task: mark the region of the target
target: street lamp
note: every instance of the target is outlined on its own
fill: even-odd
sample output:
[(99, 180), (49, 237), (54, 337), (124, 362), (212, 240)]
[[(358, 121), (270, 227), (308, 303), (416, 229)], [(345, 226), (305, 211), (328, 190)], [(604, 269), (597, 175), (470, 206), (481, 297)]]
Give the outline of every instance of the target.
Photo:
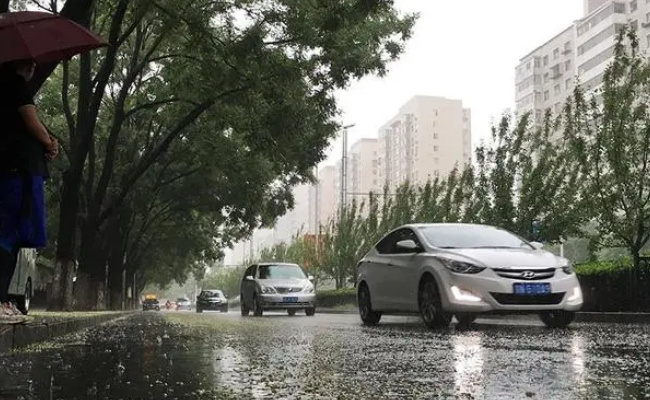
[(341, 172), (341, 185), (340, 189), (341, 203), (341, 214), (342, 214), (346, 204), (347, 190), (347, 171), (348, 133), (348, 129), (357, 125), (355, 124), (350, 124), (342, 127), (343, 131), (343, 144), (342, 149)]

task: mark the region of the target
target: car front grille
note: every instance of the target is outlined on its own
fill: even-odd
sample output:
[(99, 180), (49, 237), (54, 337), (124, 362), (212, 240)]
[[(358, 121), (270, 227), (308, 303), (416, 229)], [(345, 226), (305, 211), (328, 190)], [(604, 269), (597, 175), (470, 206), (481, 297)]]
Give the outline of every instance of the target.
[(281, 294), (288, 293), (297, 293), (302, 291), (302, 288), (296, 287), (275, 287), (276, 292)]
[(540, 269), (512, 268), (507, 269), (503, 268), (493, 268), (494, 271), (498, 276), (509, 279), (526, 280), (528, 281), (548, 279), (554, 277), (555, 273), (555, 268)]
[(500, 304), (505, 305), (556, 305), (560, 303), (564, 297), (565, 292), (554, 293), (541, 295), (523, 295), (508, 293), (491, 293), (492, 297)]

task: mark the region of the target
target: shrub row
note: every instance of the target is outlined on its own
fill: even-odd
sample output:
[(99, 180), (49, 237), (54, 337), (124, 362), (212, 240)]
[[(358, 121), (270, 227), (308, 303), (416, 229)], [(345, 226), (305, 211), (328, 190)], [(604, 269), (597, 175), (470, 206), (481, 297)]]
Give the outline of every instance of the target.
[[(586, 263), (576, 266), (576, 273), (580, 282), (585, 301), (582, 311), (599, 312), (650, 312), (650, 266), (645, 266), (637, 271), (633, 269), (631, 259), (621, 259), (616, 261), (606, 261)], [(343, 306), (357, 306), (356, 291), (353, 287), (335, 290), (317, 291), (317, 307), (329, 308)]]

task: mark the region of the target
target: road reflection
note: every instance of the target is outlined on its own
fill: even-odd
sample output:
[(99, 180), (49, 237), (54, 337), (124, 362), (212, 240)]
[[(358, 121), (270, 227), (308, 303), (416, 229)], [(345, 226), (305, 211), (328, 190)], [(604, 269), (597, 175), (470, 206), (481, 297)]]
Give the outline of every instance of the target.
[(452, 339), (452, 343), (454, 356), (455, 376), (455, 385), (456, 393), (465, 396), (472, 396), (469, 398), (481, 398), (483, 395), (483, 366), (484, 362), (482, 342), (482, 336), (478, 333), (468, 333), (457, 336)]

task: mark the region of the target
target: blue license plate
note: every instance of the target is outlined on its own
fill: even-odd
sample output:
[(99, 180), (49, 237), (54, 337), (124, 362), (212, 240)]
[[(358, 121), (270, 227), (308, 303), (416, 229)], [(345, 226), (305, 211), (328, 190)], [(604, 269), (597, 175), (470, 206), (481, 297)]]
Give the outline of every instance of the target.
[(550, 283), (513, 283), (513, 290), (514, 294), (523, 295), (543, 295), (550, 294), (551, 290)]
[(298, 302), (298, 297), (283, 297), (283, 302), (288, 303), (294, 303)]

